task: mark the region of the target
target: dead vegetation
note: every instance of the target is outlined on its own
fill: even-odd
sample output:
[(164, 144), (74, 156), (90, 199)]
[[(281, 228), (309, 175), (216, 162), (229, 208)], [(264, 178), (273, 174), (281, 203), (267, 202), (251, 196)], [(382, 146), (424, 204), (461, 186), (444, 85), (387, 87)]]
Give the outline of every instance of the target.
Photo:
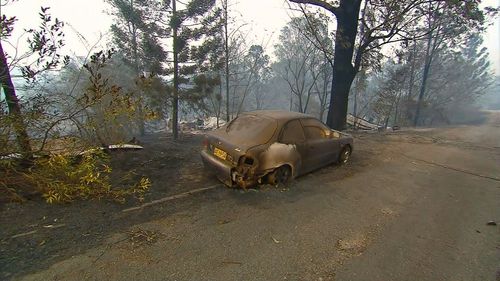
[(155, 231), (142, 229), (143, 228), (135, 228), (137, 229), (133, 229), (126, 232), (128, 239), (132, 246), (137, 247), (145, 245), (151, 245), (157, 242), (157, 240), (163, 236), (164, 235), (160, 233)]

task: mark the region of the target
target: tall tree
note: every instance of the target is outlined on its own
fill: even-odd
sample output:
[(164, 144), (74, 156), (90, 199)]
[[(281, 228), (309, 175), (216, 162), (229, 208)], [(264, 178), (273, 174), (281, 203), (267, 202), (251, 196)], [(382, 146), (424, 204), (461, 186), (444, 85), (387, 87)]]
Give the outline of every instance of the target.
[(226, 122), (229, 122), (230, 118), (229, 99), (229, 93), (230, 89), (229, 80), (229, 72), (230, 74), (229, 65), (230, 56), (229, 43), (229, 21), (228, 12), (229, 14), (228, 0), (222, 0), (222, 4), (224, 16), (224, 54), (225, 60), (224, 58), (225, 81), (226, 103), (225, 105), (226, 109)]
[[(409, 39), (422, 39), (431, 31), (421, 28), (420, 24), (425, 14), (422, 9), (430, 2), (444, 2), (451, 7), (456, 7), (453, 12), (458, 15), (462, 15), (466, 18), (473, 14), (478, 18), (482, 14), (476, 9), (469, 9), (477, 4), (480, 0), (468, 1), (415, 0), (387, 1), (383, 0), (365, 1), (363, 14), (360, 18), (362, 0), (341, 0), (332, 2), (324, 0), (288, 0), (298, 4), (308, 4), (322, 8), (334, 15), (336, 19), (335, 45), (332, 86), (330, 104), (327, 120), (327, 124), (336, 129), (345, 129), (349, 91), (356, 74), (360, 69), (367, 54), (374, 51), (379, 52), (382, 45)], [(358, 35), (358, 27), (363, 29), (362, 33)]]
[(348, 97), (350, 87), (356, 73), (352, 64), (352, 60), (355, 48), (355, 42), (358, 25), (358, 19), (361, 2), (361, 0), (341, 0), (338, 6), (335, 6), (326, 1), (312, 0), (290, 0), (291, 2), (309, 4), (315, 5), (323, 8), (335, 15), (337, 20), (337, 29), (335, 37), (335, 44), (333, 74), (332, 87), (330, 103), (327, 119), (327, 124), (335, 129), (344, 129), (346, 121)]
[(169, 24), (172, 30), (172, 40), (173, 66), (170, 72), (173, 73), (173, 94), (172, 117), (172, 130), (174, 139), (178, 139), (178, 119), (180, 91), (180, 84), (189, 82), (189, 79), (199, 70), (204, 70), (205, 62), (209, 59), (209, 55), (217, 45), (214, 41), (218, 40), (217, 36), (220, 32), (222, 23), (220, 19), (221, 10), (215, 6), (216, 0), (192, 0), (186, 3), (182, 2), (182, 7), (178, 8), (177, 0), (172, 0), (172, 14)]
[[(114, 42), (118, 51), (122, 53), (122, 58), (135, 72), (135, 80), (137, 80), (146, 73), (157, 74), (163, 74), (165, 71), (162, 63), (166, 60), (166, 53), (159, 39), (168, 36), (169, 30), (169, 26), (162, 21), (169, 9), (168, 2), (157, 0), (150, 1), (144, 0), (106, 0), (112, 7), (112, 15), (116, 18), (111, 27)], [(139, 111), (143, 111), (145, 98), (143, 92), (137, 90), (137, 96)], [(141, 135), (145, 134), (144, 119), (137, 120), (139, 130)]]

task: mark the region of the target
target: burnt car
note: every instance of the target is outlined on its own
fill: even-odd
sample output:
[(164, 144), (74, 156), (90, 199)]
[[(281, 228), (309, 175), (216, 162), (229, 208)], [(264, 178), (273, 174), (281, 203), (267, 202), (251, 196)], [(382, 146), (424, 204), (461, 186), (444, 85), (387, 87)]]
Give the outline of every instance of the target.
[(349, 159), (353, 149), (353, 139), (350, 135), (331, 129), (316, 118), (301, 113), (284, 111), (271, 111), (263, 110), (243, 113), (222, 127), (206, 134), (201, 153), (202, 160), (208, 168), (214, 170), (219, 180), (229, 186), (236, 185), (243, 188), (266, 182), (274, 185), (287, 184), (291, 179), (335, 162), (340, 163), (346, 163)]

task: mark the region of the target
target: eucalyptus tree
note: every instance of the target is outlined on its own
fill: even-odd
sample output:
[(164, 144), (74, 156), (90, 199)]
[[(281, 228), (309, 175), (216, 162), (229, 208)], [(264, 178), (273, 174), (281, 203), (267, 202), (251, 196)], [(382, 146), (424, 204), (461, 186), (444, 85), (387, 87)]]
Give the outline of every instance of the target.
[(426, 37), (426, 42), (424, 63), (422, 72), (422, 79), (417, 102), (413, 125), (417, 126), (419, 122), (421, 108), (426, 94), (427, 86), (433, 64), (434, 58), (438, 55), (453, 49), (457, 46), (464, 43), (468, 37), (473, 36), (484, 31), (485, 17), (485, 11), (479, 9), (479, 1), (461, 2), (457, 2), (435, 1), (436, 2), (430, 2), (422, 9), (425, 15), (424, 20), (425, 25), (424, 29), (428, 31)]

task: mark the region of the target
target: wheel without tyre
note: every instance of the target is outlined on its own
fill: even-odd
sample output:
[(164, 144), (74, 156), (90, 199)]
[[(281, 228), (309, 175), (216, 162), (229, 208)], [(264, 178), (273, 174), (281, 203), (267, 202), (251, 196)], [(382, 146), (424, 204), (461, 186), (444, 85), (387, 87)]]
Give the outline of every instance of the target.
[(285, 186), (288, 184), (291, 178), (291, 171), (289, 167), (287, 166), (281, 166), (273, 171), (269, 176), (268, 181), (270, 184), (278, 186), (280, 185)]
[(345, 164), (349, 161), (350, 157), (352, 151), (349, 145), (346, 145), (342, 150), (339, 156), (338, 163), (341, 164)]

